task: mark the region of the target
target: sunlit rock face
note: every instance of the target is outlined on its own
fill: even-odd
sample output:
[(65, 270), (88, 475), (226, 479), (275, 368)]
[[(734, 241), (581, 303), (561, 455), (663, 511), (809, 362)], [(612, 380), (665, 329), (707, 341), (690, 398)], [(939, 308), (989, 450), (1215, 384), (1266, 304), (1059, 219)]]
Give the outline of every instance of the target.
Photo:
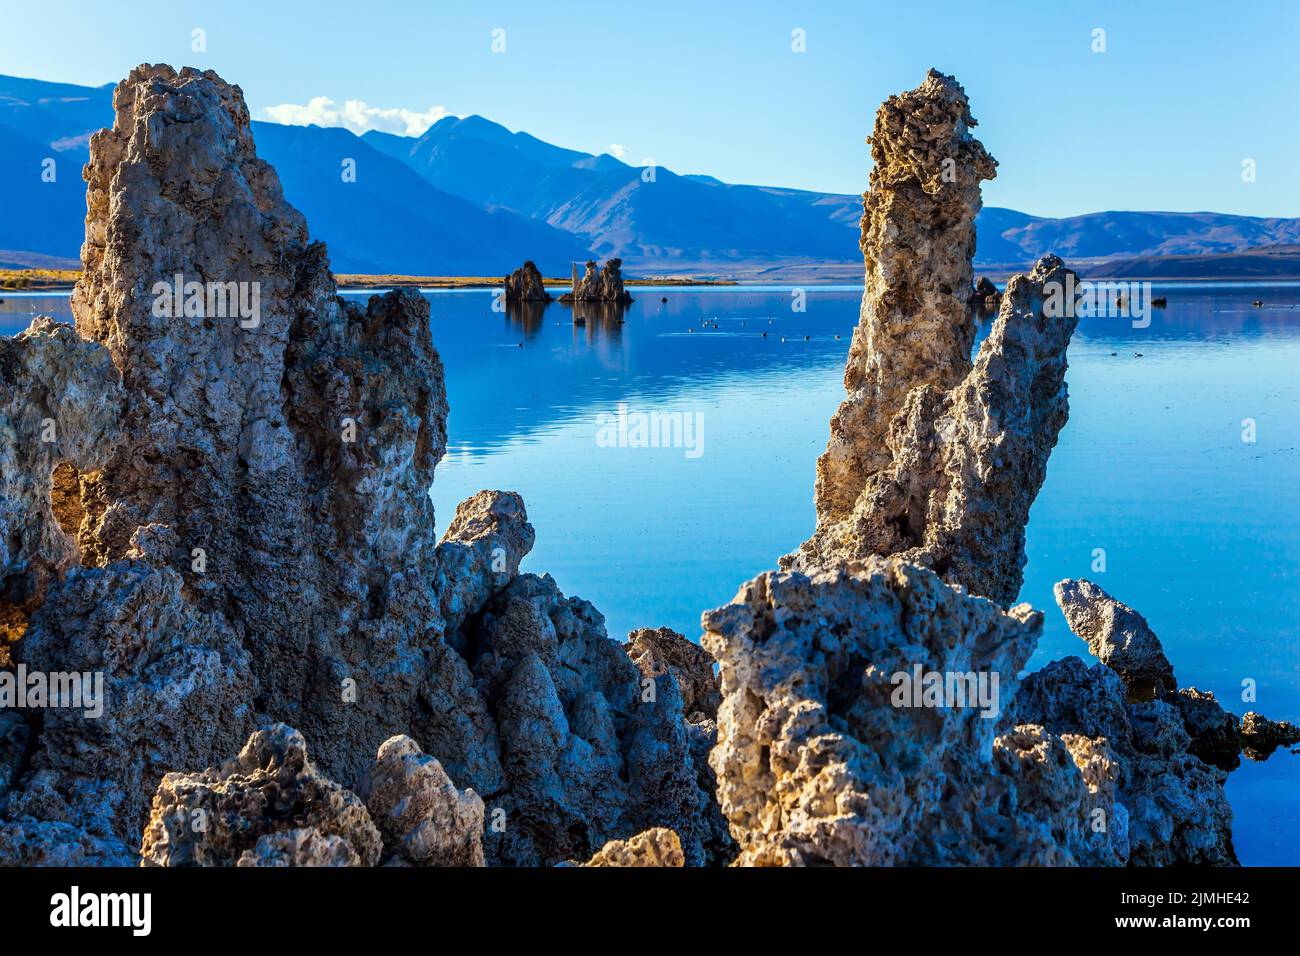
[(613, 258), (606, 261), (603, 267), (598, 270), (596, 261), (587, 261), (583, 275), (579, 276), (577, 265), (573, 265), (573, 277), (571, 291), (561, 296), (560, 302), (597, 302), (623, 304), (632, 302), (632, 296), (625, 291), (621, 271), (622, 259)]
[[(100, 719), (65, 709), (4, 721), (0, 851), (20, 860), (106, 861), (134, 857), (263, 866), (438, 861), (543, 863), (588, 858), (605, 844), (661, 825), (675, 828), (692, 863), (706, 859), (708, 795), (694, 766), (680, 692), (671, 673), (646, 683), (590, 604), (561, 595), (551, 580), (518, 575), (535, 535), (517, 494), (485, 490), (463, 504), (439, 543), (427, 491), (446, 445), (447, 400), (425, 299), (401, 290), (355, 304), (339, 299), (324, 246), (310, 239), (303, 217), (284, 200), (274, 169), (257, 157), (242, 92), (213, 73), (143, 65), (115, 90), (115, 124), (91, 139), (83, 274), (72, 297), (77, 330), (40, 323), (0, 348), (8, 374), (0, 401), (0, 520), (6, 529), (0, 623), (24, 667), (102, 674), (105, 691)], [(149, 804), (184, 805), (191, 791), (159, 785), (167, 773), (201, 775), (215, 790), (254, 727), (295, 727), (258, 738), (286, 765), (304, 766), (307, 745), (321, 779), (351, 792), (363, 785), (381, 810), (389, 845), (330, 830), (333, 802), (270, 828), (253, 845), (172, 851), (179, 836), (157, 833)], [(430, 818), (481, 831), (482, 846), (433, 832), (388, 798), (406, 784)], [(406, 736), (424, 760), (389, 752), (383, 775), (375, 776), (374, 755), (393, 736)], [(432, 796), (448, 794), (433, 763), (465, 804), (443, 815)], [(40, 446), (36, 411), (55, 421), (59, 444)], [(481, 796), (493, 827), (471, 810)], [(305, 801), (334, 790), (308, 787)]]
[(953, 78), (931, 71), (922, 85), (881, 105), (870, 141), (875, 164), (865, 198), (861, 241), (866, 264), (866, 290), (845, 373), (847, 397), (831, 421), (831, 439), (817, 466), (817, 532), (783, 565), (807, 569), (893, 553), (932, 567), (946, 579), (1007, 606), (1015, 600), (1023, 580), (1025, 523), (1045, 476), (1047, 459), (1068, 416), (1065, 355), (1076, 321), (1072, 311), (1051, 308), (1072, 275), (1054, 255), (1042, 258), (1031, 273), (1010, 279), (996, 321), (973, 363), (970, 357), (975, 328), (969, 301), (981, 180), (994, 177), (996, 164), (970, 132), (974, 123), (965, 94)]
[(1015, 600), (1023, 581), (1025, 531), (1030, 508), (1045, 478), (1048, 458), (1067, 419), (1066, 351), (1077, 320), (1072, 314), (1054, 315), (1053, 292), (1065, 288), (1072, 273), (1055, 256), (1046, 256), (1026, 275), (1013, 276), (1008, 285), (998, 316), (968, 373), (947, 391), (933, 384), (916, 385), (907, 395), (882, 441), (890, 461), (867, 477), (850, 512), (841, 521), (824, 522), (789, 563), (800, 568), (829, 565), (873, 555), (899, 555), (933, 568), (946, 579), (1007, 606)]
[[(741, 850), (738, 862), (753, 865), (1087, 865), (1119, 863), (1126, 857), (1122, 812), (1115, 812), (1115, 761), (1105, 746), (1054, 738), (1039, 726), (1011, 724), (1004, 710), (1041, 632), (1042, 616), (1024, 604), (1008, 610), (944, 584), (932, 571), (895, 559), (872, 558), (861, 564), (813, 573), (769, 572), (744, 585), (732, 603), (704, 615), (705, 645), (721, 663), (723, 701), (719, 714), (719, 743), (712, 753), (718, 798)], [(921, 675), (964, 675), (961, 703), (924, 690)], [(1098, 809), (1121, 824), (1096, 833), (1088, 825)]]
[(966, 300), (972, 286), (972, 258), (975, 248), (975, 216), (981, 207), (980, 182), (995, 177), (996, 163), (970, 131), (976, 124), (963, 89), (954, 78), (932, 70), (919, 88), (890, 98), (879, 107), (870, 141), (873, 163), (869, 188), (864, 197), (861, 243), (866, 269), (866, 289), (845, 372), (846, 398), (832, 419), (830, 443), (817, 464), (816, 499), (819, 527), (848, 518), (869, 476), (890, 463), (886, 439), (891, 422), (914, 387), (929, 384), (946, 391), (968, 373), (975, 328)]
[[(1143, 617), (1087, 582), (1061, 582), (1056, 594), (1069, 623), (1103, 662), (1090, 669), (1072, 657), (1019, 679), (1037, 641), (1042, 615), (1014, 602), (1024, 576), (1024, 528), (1067, 413), (1066, 351), (1077, 320), (1062, 300), (1074, 277), (1057, 256), (1044, 256), (1029, 274), (1011, 277), (988, 337), (971, 362), (973, 323), (967, 310), (980, 180), (993, 176), (993, 162), (973, 138), (966, 98), (954, 80), (932, 71), (922, 86), (882, 105), (871, 140), (875, 165), (862, 219), (867, 289), (846, 372), (847, 398), (833, 418), (827, 451), (818, 462), (816, 534), (781, 566), (745, 584), (731, 604), (703, 615), (704, 643), (722, 669), (717, 744), (711, 753), (720, 805), (741, 850), (737, 862), (756, 865), (1005, 864), (1085, 865), (1234, 863), (1224, 772), (1207, 762), (1236, 761), (1244, 734), (1208, 693), (1176, 688), (1171, 666)], [(933, 697), (908, 690), (929, 679)], [(965, 695), (941, 693), (948, 680)]]

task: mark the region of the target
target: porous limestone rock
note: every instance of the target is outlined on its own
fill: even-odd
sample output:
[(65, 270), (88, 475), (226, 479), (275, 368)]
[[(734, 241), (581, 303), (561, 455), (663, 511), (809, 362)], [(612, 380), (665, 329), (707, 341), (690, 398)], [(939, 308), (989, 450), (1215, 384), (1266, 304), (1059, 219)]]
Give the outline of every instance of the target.
[(968, 373), (975, 328), (966, 300), (972, 285), (972, 259), (975, 249), (975, 217), (981, 207), (980, 182), (996, 176), (996, 163), (969, 131), (975, 125), (964, 90), (953, 77), (931, 70), (919, 88), (890, 98), (879, 108), (870, 139), (873, 166), (861, 224), (861, 245), (866, 267), (866, 286), (845, 372), (846, 398), (832, 419), (829, 445), (817, 463), (816, 500), (819, 528), (849, 517), (869, 477), (891, 462), (886, 440), (889, 425), (914, 387), (930, 384), (942, 391), (953, 387)]
[(1291, 746), (1300, 742), (1300, 728), (1288, 721), (1274, 721), (1255, 712), (1247, 712), (1241, 720), (1241, 735), (1244, 751), (1251, 759), (1260, 760), (1265, 759), (1277, 748)]
[(505, 298), (507, 302), (550, 302), (553, 298), (546, 290), (541, 273), (533, 262), (529, 260), (505, 278)]
[(261, 835), (252, 849), (244, 851), (235, 865), (239, 867), (352, 867), (361, 865), (361, 859), (347, 839), (331, 834), (323, 834), (315, 827), (305, 827)]
[(338, 299), (324, 245), (310, 241), (303, 217), (284, 200), (275, 170), (257, 157), (242, 92), (212, 73), (141, 65), (114, 91), (115, 125), (91, 137), (83, 272), (71, 298), (79, 335), (105, 345), (127, 393), (119, 435), (102, 469), (81, 476), (84, 517), (79, 541), (85, 564), (103, 565), (123, 558), (138, 526), (169, 526), (176, 548), (158, 559), (184, 578), (184, 599), (200, 614), (221, 613), (252, 659), (258, 712), (302, 728), (329, 772), (355, 781), (376, 749), (415, 708), (429, 634), (437, 631), (436, 598), (432, 592), (433, 514), (426, 492), (445, 446), (446, 401), (441, 365), (430, 339), (427, 301), (407, 290), (374, 297), (364, 306)]
[(597, 302), (627, 304), (632, 302), (632, 296), (625, 291), (621, 271), (621, 258), (610, 258), (597, 273), (597, 263), (593, 260), (587, 261), (584, 273), (580, 278), (576, 262), (573, 266), (572, 289), (561, 296), (560, 301), (565, 303), (578, 302)]
[(23, 816), (0, 825), (0, 864), (15, 867), (133, 867), (139, 859), (134, 849), (111, 837), (97, 836), (68, 823), (54, 822)]
[(435, 758), (422, 752), (414, 740), (406, 736), (394, 736), (381, 745), (375, 762), (363, 782), (359, 792), (384, 839), (385, 858), (402, 863), (427, 866), (483, 866), (484, 804), (473, 790), (458, 790)]
[(76, 543), (82, 517), (77, 511), (78, 498), (59, 493), (78, 485), (79, 474), (100, 468), (118, 432), (123, 396), (119, 375), (106, 349), (77, 337), (72, 327), (38, 315), (27, 329), (12, 338), (0, 338), (0, 667), (9, 664), (9, 645), (24, 635), (30, 615), (43, 599), (47, 587), (79, 558)]
[(489, 863), (532, 865), (587, 859), (611, 839), (626, 838), (657, 825), (671, 828), (680, 836), (687, 862), (697, 866), (716, 856), (708, 808), (710, 798), (693, 763), (691, 736), (684, 718), (682, 694), (671, 672), (645, 678), (618, 643), (608, 638), (601, 614), (585, 600), (564, 597), (551, 577), (521, 574), (489, 602), (480, 616), (466, 623), (456, 641), (469, 664), (476, 690), (489, 705), (500, 742), (502, 782), (482, 789), (488, 821), (484, 850)]
[(1124, 684), (1115, 672), (1099, 662), (1090, 668), (1074, 656), (1054, 662), (1025, 677), (1012, 709), (1014, 720), (1039, 723), (1054, 734), (1106, 742), (1118, 766), (1116, 799), (1127, 813), (1128, 862), (1133, 865), (1236, 864), (1231, 837), (1232, 811), (1222, 788), (1227, 774), (1188, 752), (1191, 741), (1177, 708), (1165, 700), (1128, 702)]
[(1091, 653), (1117, 673), (1126, 686), (1130, 700), (1150, 700), (1177, 690), (1172, 666), (1166, 657), (1158, 639), (1141, 614), (1113, 598), (1091, 581), (1067, 579), (1057, 583), (1054, 589), (1055, 597), (1072, 631), (1087, 642)]
[[(99, 696), (98, 706), (84, 697), (80, 707), (45, 707), (21, 782), (9, 793), (4, 815), (70, 824), (98, 838), (119, 840), (133, 849), (137, 847), (152, 793), (163, 775), (178, 766), (205, 764), (233, 751), (250, 730), (254, 685), (248, 656), (227, 620), (218, 611), (198, 612), (185, 600), (181, 574), (152, 563), (135, 546), (126, 556), (103, 567), (73, 567), (63, 581), (52, 586), (15, 653), (31, 671), (83, 675), (83, 690)], [(147, 533), (133, 539), (147, 545)]]
[(689, 719), (695, 720), (696, 715), (705, 719), (715, 719), (721, 698), (714, 660), (707, 650), (667, 627), (636, 629), (630, 633), (624, 649), (644, 676), (653, 678), (667, 672), (672, 673), (682, 694), (684, 709)]
[(492, 594), (504, 588), (518, 574), (520, 562), (530, 551), (535, 540), (535, 530), (528, 520), (522, 497), (512, 492), (480, 491), (460, 504), (437, 550), (437, 588), (444, 620), (449, 632), (454, 632), (469, 615), (481, 609)]
[(360, 798), (323, 775), (309, 758), (302, 734), (282, 723), (254, 731), (237, 757), (222, 766), (193, 774), (175, 772), (165, 775), (155, 795), (140, 851), (144, 866), (231, 866), (277, 856), (289, 862), (306, 858), (351, 859), (348, 853), (327, 838), (344, 841), (362, 865), (374, 865), (381, 859), (382, 839)]
[[(851, 511), (839, 521), (820, 520), (817, 532), (786, 565), (806, 568), (839, 564), (873, 555), (895, 555), (932, 567), (949, 581), (1008, 606), (1020, 591), (1025, 563), (1024, 534), (1030, 508), (1045, 478), (1047, 460), (1068, 417), (1066, 350), (1077, 321), (1071, 309), (1057, 317), (1051, 302), (1068, 284), (1071, 273), (1056, 256), (1044, 256), (1030, 274), (1011, 277), (998, 317), (968, 374), (945, 391), (939, 384), (919, 384), (908, 392), (881, 445), (890, 458), (866, 477)], [(843, 439), (844, 418), (832, 424), (832, 447), (838, 428)]]
[(681, 867), (685, 865), (684, 857), (680, 841), (672, 830), (665, 828), (653, 828), (626, 840), (609, 841), (583, 867)]
[[(1094, 808), (1114, 805), (1106, 760), (1047, 739), (1039, 728), (1013, 728), (1000, 718), (1041, 630), (1041, 615), (1024, 604), (1008, 610), (947, 585), (927, 569), (895, 559), (869, 558), (866, 562), (812, 573), (768, 572), (744, 585), (731, 604), (704, 615), (704, 644), (721, 665), (723, 702), (719, 712), (719, 740), (711, 759), (718, 778), (718, 798), (741, 850), (737, 863), (752, 865), (1068, 864), (1115, 860), (1123, 853), (1114, 830), (1098, 838), (1086, 825)], [(908, 690), (917, 675), (969, 675), (971, 697), (934, 707)], [(982, 680), (983, 702), (973, 693)], [(1086, 779), (1075, 759), (1090, 769)]]
[[(587, 603), (562, 597), (552, 580), (517, 576), (535, 535), (517, 494), (483, 491), (464, 503), (439, 544), (427, 491), (446, 445), (447, 405), (442, 366), (430, 340), (428, 302), (409, 290), (373, 296), (364, 305), (338, 298), (323, 244), (311, 241), (302, 216), (285, 201), (274, 170), (257, 156), (242, 92), (213, 73), (146, 65), (133, 70), (114, 93), (115, 125), (91, 138), (83, 273), (72, 296), (76, 331), (42, 322), (0, 348), (6, 380), (0, 399), (0, 503), (6, 587), (21, 605), (0, 606), (3, 633), (26, 632), (14, 651), (30, 666), (103, 672), (109, 701), (102, 721), (63, 711), (23, 725), (23, 755), (7, 760), (0, 828), (19, 828), (7, 846), (65, 843), (73, 859), (94, 839), (139, 848), (156, 862), (348, 862), (333, 837), (345, 838), (363, 864), (380, 859), (351, 798), (381, 745), (396, 734), (416, 740), (454, 786), (490, 796), (509, 821), (487, 852), (493, 862), (546, 863), (591, 856), (604, 842), (665, 824), (677, 828), (694, 863), (711, 853), (706, 777), (691, 762), (702, 732), (683, 718), (681, 694), (669, 674), (648, 685)], [(279, 722), (302, 730), (321, 772), (278, 730), (254, 738), (282, 764), (273, 775), (302, 792), (301, 808), (255, 808), (261, 785), (250, 767), (163, 778), (165, 773), (220, 765), (256, 727)], [(195, 837), (181, 826), (182, 809), (211, 802), (257, 824)], [(407, 817), (416, 804), (397, 814), (413, 826), (400, 854), (417, 861), (449, 851)], [(60, 443), (45, 448), (31, 442), (37, 410), (57, 419)], [(595, 282), (595, 294), (620, 298), (619, 262), (611, 261)]]

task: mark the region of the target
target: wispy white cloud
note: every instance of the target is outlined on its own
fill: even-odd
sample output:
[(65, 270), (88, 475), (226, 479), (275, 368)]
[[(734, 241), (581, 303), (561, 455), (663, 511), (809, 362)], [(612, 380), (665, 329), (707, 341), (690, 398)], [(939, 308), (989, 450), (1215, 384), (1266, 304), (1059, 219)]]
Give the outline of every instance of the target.
[(614, 143), (608, 146), (606, 151), (611, 155), (621, 160), (625, 158), (628, 153), (628, 149), (625, 145)]
[(423, 112), (402, 108), (387, 108), (373, 107), (360, 100), (348, 99), (340, 106), (328, 96), (313, 97), (306, 105), (289, 103), (265, 107), (262, 111), (263, 117), (273, 122), (289, 125), (316, 125), (330, 127), (342, 126), (358, 134), (371, 130), (375, 130), (409, 136), (421, 136), (432, 124), (451, 113), (442, 106), (434, 106)]

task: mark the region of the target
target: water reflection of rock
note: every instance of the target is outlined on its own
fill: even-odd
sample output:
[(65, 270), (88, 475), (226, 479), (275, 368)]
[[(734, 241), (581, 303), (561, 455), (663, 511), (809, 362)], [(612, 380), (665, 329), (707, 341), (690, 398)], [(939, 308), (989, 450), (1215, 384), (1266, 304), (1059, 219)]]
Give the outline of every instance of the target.
[(580, 301), (571, 303), (572, 319), (575, 330), (579, 327), (585, 327), (588, 341), (600, 336), (612, 338), (621, 338), (627, 307), (623, 302), (609, 302)]
[(532, 338), (541, 330), (547, 303), (538, 301), (515, 301), (507, 300), (506, 307), (506, 313), (509, 320), (520, 328), (526, 337)]

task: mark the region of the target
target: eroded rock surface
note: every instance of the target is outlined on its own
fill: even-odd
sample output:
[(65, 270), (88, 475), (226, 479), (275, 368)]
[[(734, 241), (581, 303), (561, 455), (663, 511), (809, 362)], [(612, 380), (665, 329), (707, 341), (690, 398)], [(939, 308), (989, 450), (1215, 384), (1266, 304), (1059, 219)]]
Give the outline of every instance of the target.
[(480, 617), (464, 626), (461, 645), (477, 690), (488, 704), (499, 735), (503, 784), (482, 787), (489, 821), (499, 812), (500, 828), (489, 825), (484, 847), (489, 862), (530, 865), (588, 858), (607, 842), (657, 826), (670, 827), (680, 836), (687, 862), (698, 866), (717, 854), (709, 800), (692, 756), (692, 736), (683, 711), (683, 696), (671, 672), (645, 677), (619, 645), (607, 637), (602, 616), (589, 602), (563, 596), (551, 577), (522, 574), (489, 602)]
[[(242, 92), (213, 73), (146, 65), (136, 69), (114, 92), (115, 124), (91, 138), (83, 274), (73, 294), (76, 331), (42, 322), (0, 348), (6, 379), (0, 398), (0, 518), (4, 565), (0, 626), (22, 665), (103, 674), (107, 701), (101, 721), (67, 710), (7, 722), (4, 763), (0, 847), (47, 859), (131, 856), (139, 846), (152, 862), (262, 865), (339, 864), (378, 862), (379, 846), (353, 792), (365, 782), (391, 833), (390, 862), (476, 861), (472, 790), (503, 816), (482, 850), (490, 862), (546, 863), (588, 858), (606, 842), (665, 825), (683, 834), (687, 859), (702, 863), (710, 851), (707, 779), (692, 762), (702, 731), (686, 722), (675, 678), (645, 681), (588, 603), (563, 596), (551, 579), (518, 574), (535, 535), (518, 495), (486, 490), (463, 503), (440, 543), (427, 491), (446, 445), (447, 404), (441, 362), (431, 343), (427, 301), (408, 290), (373, 297), (363, 305), (338, 298), (324, 246), (310, 239), (303, 217), (284, 200), (275, 170), (257, 157)], [(196, 834), (183, 829), (186, 811), (212, 807), (246, 823)], [(265, 731), (249, 745), (275, 764), (221, 766), (255, 728), (285, 724), (302, 732)], [(302, 806), (274, 806), (258, 772), (301, 794)], [(620, 298), (621, 279), (616, 259), (596, 278), (592, 294)], [(397, 734), (422, 750), (389, 757), (372, 772), (375, 751)], [(32, 441), (42, 417), (56, 420), (58, 443)]]
[(332, 834), (324, 834), (313, 826), (280, 831), (260, 836), (253, 848), (243, 852), (235, 865), (239, 867), (352, 867), (361, 865), (361, 857), (346, 839)]
[[(1066, 352), (1077, 319), (1051, 315), (1052, 292), (1066, 287), (1070, 273), (1056, 256), (1045, 256), (1029, 274), (1011, 277), (997, 319), (967, 375), (946, 391), (934, 384), (919, 384), (908, 392), (882, 441), (889, 460), (867, 477), (850, 512), (839, 521), (820, 520), (817, 532), (788, 564), (806, 568), (858, 560), (870, 555), (898, 555), (933, 568), (946, 579), (1007, 606), (1016, 598), (1023, 580), (1025, 528), (1031, 506), (1045, 478), (1047, 460), (1067, 419)], [(832, 446), (845, 422), (832, 423)]]
[(30, 614), (42, 603), (47, 587), (78, 559), (77, 538), (81, 530), (81, 516), (60, 493), (70, 485), (77, 485), (80, 473), (99, 469), (119, 432), (123, 394), (118, 372), (105, 349), (77, 337), (72, 328), (39, 315), (27, 329), (12, 338), (0, 338), (0, 667), (9, 664), (8, 645), (24, 636)]
[[(1086, 824), (1094, 807), (1113, 805), (1108, 767), (1090, 769), (1091, 791), (1069, 748), (1045, 737), (1040, 728), (1010, 727), (1000, 709), (1014, 695), (1018, 673), (1036, 646), (1042, 616), (1023, 604), (1006, 612), (989, 600), (962, 594), (925, 569), (896, 559), (871, 558), (859, 565), (815, 572), (765, 573), (744, 586), (732, 604), (706, 614), (704, 644), (721, 665), (723, 703), (719, 713), (719, 741), (711, 758), (718, 777), (718, 798), (741, 850), (738, 863), (755, 865), (1068, 864), (1115, 858), (1114, 836), (1098, 840)], [(908, 689), (915, 674), (971, 674), (970, 699), (965, 706), (928, 706)], [(1093, 754), (1078, 750), (1080, 762), (1092, 767)]]
[(623, 648), (645, 677), (657, 677), (664, 673), (672, 673), (682, 694), (684, 709), (689, 718), (715, 719), (721, 698), (714, 660), (707, 650), (671, 628), (639, 628), (631, 632)]
[(546, 289), (540, 271), (532, 261), (526, 261), (522, 266), (505, 278), (505, 297), (507, 302), (519, 302), (544, 303), (552, 301), (552, 297)]
[(382, 839), (360, 798), (323, 775), (310, 758), (302, 735), (285, 724), (277, 724), (254, 732), (236, 758), (221, 767), (194, 774), (167, 773), (155, 794), (140, 853), (144, 865), (166, 866), (299, 865), (305, 860), (357, 858), (362, 865), (376, 865), (381, 855)]
[(832, 419), (830, 443), (817, 464), (816, 499), (819, 528), (849, 518), (869, 477), (891, 463), (886, 439), (890, 424), (914, 387), (931, 384), (942, 392), (954, 386), (968, 373), (975, 328), (966, 300), (972, 285), (972, 259), (975, 249), (975, 217), (981, 207), (980, 182), (995, 177), (996, 163), (970, 131), (975, 124), (965, 93), (955, 79), (932, 70), (919, 88), (888, 99), (878, 110), (870, 142), (873, 164), (869, 189), (864, 196), (861, 239), (866, 268), (866, 289), (845, 372), (846, 398)]
[(1118, 768), (1116, 798), (1127, 812), (1128, 862), (1134, 865), (1206, 864), (1231, 865), (1237, 863), (1231, 840), (1232, 811), (1222, 788), (1227, 774), (1188, 752), (1191, 741), (1177, 708), (1165, 700), (1128, 702), (1125, 686), (1116, 672), (1099, 662), (1090, 668), (1073, 656), (1053, 663), (1025, 678), (1014, 706), (1014, 719), (1038, 722), (1057, 735), (1075, 735), (1094, 741), (1104, 741), (1113, 752)]
[(366, 776), (360, 791), (373, 820), (383, 834), (386, 856), (397, 862), (428, 866), (483, 866), (484, 803), (473, 790), (458, 790), (435, 757), (424, 754), (413, 739), (397, 735), (381, 745), (374, 765)]
[(1177, 690), (1174, 673), (1158, 639), (1141, 614), (1111, 597), (1093, 583), (1081, 579), (1060, 581), (1054, 588), (1055, 597), (1073, 632), (1087, 642), (1091, 653), (1117, 673), (1125, 685), (1131, 700), (1150, 700)]
[(664, 828), (654, 828), (624, 841), (618, 840), (609, 842), (583, 866), (588, 867), (681, 867), (685, 865), (680, 841), (674, 831)]

